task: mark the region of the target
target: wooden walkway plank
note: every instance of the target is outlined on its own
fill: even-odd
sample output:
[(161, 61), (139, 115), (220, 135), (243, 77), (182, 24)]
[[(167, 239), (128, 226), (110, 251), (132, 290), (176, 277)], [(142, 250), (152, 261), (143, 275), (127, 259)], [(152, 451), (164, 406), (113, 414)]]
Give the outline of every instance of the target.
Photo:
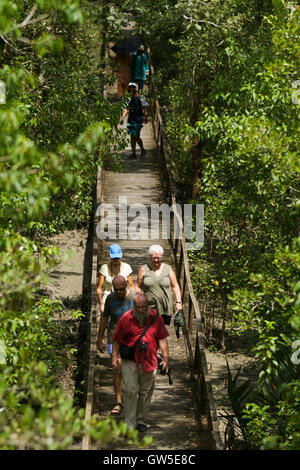
[[(169, 385), (168, 377), (157, 374), (156, 385), (150, 409), (147, 435), (153, 436), (153, 442), (149, 449), (205, 449), (204, 443), (199, 437), (199, 431), (194, 416), (192, 394), (189, 379), (189, 372), (186, 360), (185, 344), (182, 335), (177, 339), (173, 323), (168, 328), (170, 335), (168, 339), (170, 352), (173, 385)], [(130, 159), (131, 150), (129, 144), (123, 153), (124, 163), (124, 171), (120, 173), (105, 171), (103, 190), (105, 204), (111, 204), (118, 209), (119, 197), (127, 197), (128, 206), (135, 204), (143, 204), (147, 208), (150, 219), (150, 209), (152, 204), (160, 204), (164, 203), (161, 179), (161, 169), (152, 128), (151, 120), (142, 128), (141, 134), (147, 153), (145, 157), (140, 157), (138, 149), (136, 159)], [(168, 240), (160, 237), (156, 239), (138, 240), (120, 240), (119, 238), (106, 240), (102, 242), (102, 253), (99, 265), (108, 261), (109, 244), (118, 243), (122, 248), (124, 261), (130, 264), (134, 272), (135, 281), (139, 267), (149, 261), (148, 249), (151, 245), (158, 243), (163, 246), (165, 253), (163, 261), (172, 264), (172, 259)], [(108, 416), (115, 402), (112, 371), (109, 370), (110, 364), (110, 356), (97, 354), (96, 361), (97, 378), (95, 380), (95, 392), (97, 408), (94, 412), (100, 419)], [(93, 443), (93, 449), (101, 448), (97, 443)], [(115, 88), (111, 88), (107, 91), (112, 96)]]
[[(165, 203), (174, 204), (174, 191), (168, 175), (162, 162), (165, 157), (166, 143), (158, 103), (155, 99), (155, 114), (153, 124), (150, 116), (148, 123), (142, 127), (141, 135), (147, 152), (145, 157), (140, 157), (140, 150), (137, 146), (137, 159), (130, 158), (131, 150), (128, 137), (128, 145), (122, 154), (124, 162), (124, 171), (116, 173), (108, 169), (99, 171), (97, 194), (97, 208), (104, 203), (115, 209), (117, 234), (120, 225), (130, 227), (137, 222), (137, 216), (143, 223), (143, 239), (116, 236), (101, 241), (97, 238), (99, 217), (94, 218), (93, 295), (90, 322), (90, 337), (91, 341), (89, 355), (90, 360), (87, 387), (86, 421), (93, 415), (100, 419), (108, 417), (115, 402), (113, 386), (113, 374), (110, 368), (112, 359), (106, 354), (99, 354), (96, 347), (96, 338), (100, 315), (96, 292), (97, 273), (101, 265), (109, 260), (109, 244), (118, 243), (122, 248), (124, 261), (130, 264), (134, 272), (134, 281), (141, 265), (147, 263), (149, 258), (148, 251), (150, 245), (158, 243), (164, 247), (165, 253), (163, 261), (173, 265), (174, 272), (178, 267), (178, 275), (183, 286), (183, 294), (188, 305), (184, 308), (189, 325), (195, 324), (197, 334), (193, 340), (199, 343), (194, 352), (187, 330), (177, 339), (173, 322), (168, 328), (170, 335), (168, 339), (170, 352), (173, 385), (170, 385), (167, 376), (157, 375), (156, 384), (148, 420), (149, 428), (146, 434), (154, 438), (149, 450), (204, 450), (222, 447), (210, 381), (207, 371), (205, 351), (203, 349), (201, 333), (201, 320), (197, 312), (197, 303), (190, 309), (191, 298), (186, 295), (187, 282), (186, 257), (183, 264), (182, 252), (185, 248), (184, 240), (178, 244), (159, 233), (156, 238), (151, 238), (151, 206)], [(105, 94), (113, 103), (118, 101), (115, 84), (105, 87)], [(86, 437), (83, 441), (83, 449), (101, 449), (101, 445)], [(119, 214), (120, 201), (132, 210), (132, 214)], [(110, 44), (106, 49), (106, 57), (112, 53)], [(198, 367), (195, 372), (193, 361), (198, 361)], [(142, 209), (141, 215), (137, 211), (137, 204)], [(196, 315), (196, 319), (191, 318), (192, 311)], [(122, 449), (130, 449), (125, 443)], [(193, 290), (189, 288), (188, 292), (193, 295)], [(110, 449), (117, 449), (112, 444)], [(110, 225), (112, 219), (107, 219)]]

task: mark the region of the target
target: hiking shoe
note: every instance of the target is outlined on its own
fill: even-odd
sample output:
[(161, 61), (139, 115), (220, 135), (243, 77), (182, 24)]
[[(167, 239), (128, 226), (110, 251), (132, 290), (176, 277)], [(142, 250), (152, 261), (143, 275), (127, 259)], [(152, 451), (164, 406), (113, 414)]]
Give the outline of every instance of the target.
[(147, 430), (147, 425), (140, 423), (142, 424), (138, 424), (137, 426), (137, 430), (140, 432), (146, 432)]
[(144, 157), (145, 157), (146, 153), (147, 153), (145, 149), (144, 148), (141, 152), (141, 156)]
[(110, 414), (113, 416), (119, 416), (121, 414), (123, 407), (122, 403), (118, 402), (116, 402)]

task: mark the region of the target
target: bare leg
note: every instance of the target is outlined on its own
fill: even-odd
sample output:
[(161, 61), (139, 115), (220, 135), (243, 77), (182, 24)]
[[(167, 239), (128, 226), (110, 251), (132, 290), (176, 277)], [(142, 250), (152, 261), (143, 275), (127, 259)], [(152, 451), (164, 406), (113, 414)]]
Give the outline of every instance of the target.
[(116, 401), (117, 403), (121, 403), (122, 401), (122, 387), (123, 383), (121, 369), (116, 369), (114, 375), (113, 379), (115, 395), (116, 395)]
[(146, 124), (148, 121), (148, 106), (144, 106), (143, 110), (144, 112), (144, 123)]
[(136, 156), (136, 136), (135, 138), (132, 134), (131, 136), (131, 143), (132, 155), (135, 156)]
[(139, 138), (137, 138), (137, 142), (141, 149), (142, 151), (144, 149), (142, 140), (139, 136)]
[(144, 148), (142, 139), (139, 137), (138, 139), (137, 137), (137, 142), (141, 149), (141, 155), (144, 156), (145, 156), (146, 152)]
[[(113, 377), (113, 382), (116, 399), (116, 403), (113, 408), (111, 412), (111, 415), (116, 416), (120, 414), (122, 410), (122, 388), (123, 384), (122, 375), (121, 369), (115, 369)], [(120, 368), (121, 366), (121, 359), (118, 359), (119, 364), (120, 362)]]

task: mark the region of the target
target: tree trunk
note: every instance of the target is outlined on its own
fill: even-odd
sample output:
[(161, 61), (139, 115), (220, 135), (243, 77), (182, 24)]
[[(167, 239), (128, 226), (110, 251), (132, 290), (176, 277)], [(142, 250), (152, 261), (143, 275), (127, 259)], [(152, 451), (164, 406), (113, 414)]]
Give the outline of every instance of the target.
[(192, 192), (191, 196), (193, 200), (197, 200), (198, 198), (199, 193), (200, 185), (199, 186), (201, 175), (201, 165), (202, 147), (202, 143), (195, 137), (194, 139), (192, 153), (193, 158), (192, 159), (192, 165), (193, 165), (192, 169), (193, 173), (192, 178)]

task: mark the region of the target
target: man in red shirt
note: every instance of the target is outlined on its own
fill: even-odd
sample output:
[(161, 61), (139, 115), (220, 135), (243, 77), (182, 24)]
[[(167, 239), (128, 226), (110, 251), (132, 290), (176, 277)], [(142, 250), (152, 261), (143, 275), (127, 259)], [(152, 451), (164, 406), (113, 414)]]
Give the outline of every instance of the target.
[[(169, 334), (160, 315), (159, 314), (152, 324), (136, 346), (134, 360), (122, 359), (123, 393), (123, 401), (126, 426), (135, 428), (144, 433), (147, 428), (145, 421), (153, 392), (157, 366), (157, 351), (159, 346), (162, 353), (162, 367), (168, 374), (169, 368), (169, 360), (168, 343), (167, 338)], [(115, 369), (120, 367), (117, 358), (120, 344), (124, 344), (132, 347), (140, 335), (155, 316), (156, 312), (148, 306), (148, 300), (145, 293), (138, 291), (133, 300), (134, 307), (123, 315), (118, 322), (113, 338), (112, 357), (112, 364)]]

